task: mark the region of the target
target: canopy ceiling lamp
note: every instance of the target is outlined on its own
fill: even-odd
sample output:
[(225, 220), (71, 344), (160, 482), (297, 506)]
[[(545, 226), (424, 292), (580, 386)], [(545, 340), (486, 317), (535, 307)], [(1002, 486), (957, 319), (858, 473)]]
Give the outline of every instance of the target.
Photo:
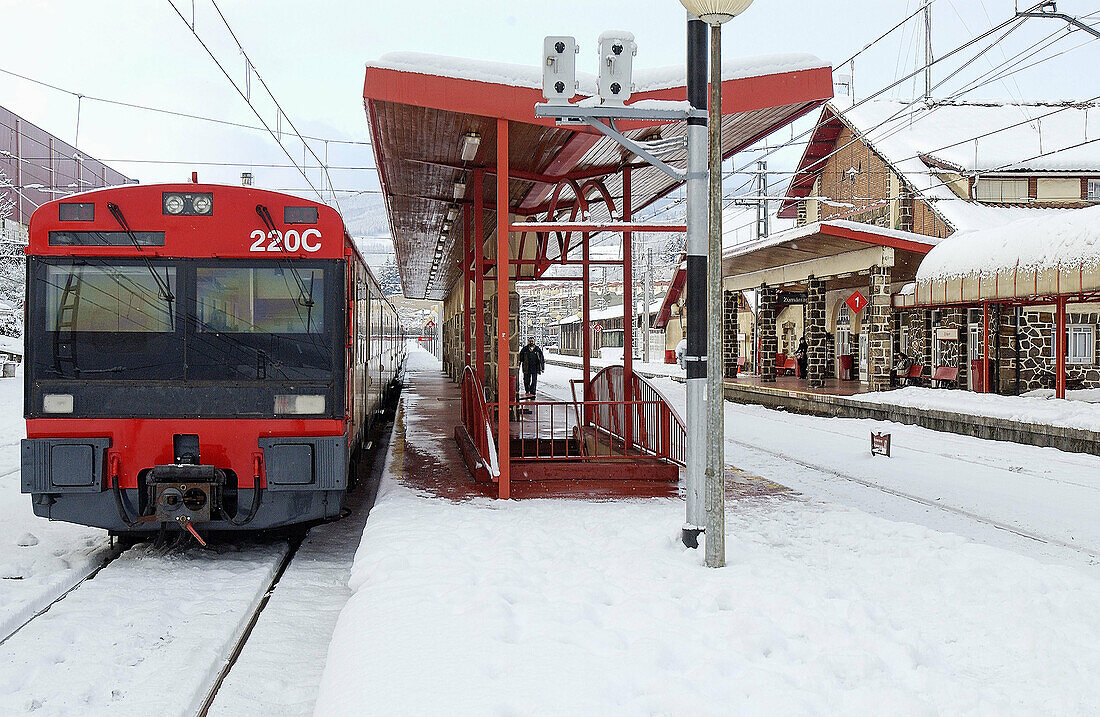
[[(705, 510), (706, 564), (712, 568), (725, 565), (724, 468), (724, 437), (722, 269), (721, 25), (745, 11), (754, 0), (679, 0), (688, 12), (711, 26), (710, 40), (709, 155), (709, 240), (703, 253), (701, 202), (692, 202), (692, 196), (701, 193), (689, 185), (688, 216), (688, 299), (699, 311), (704, 303), (698, 299), (706, 295), (705, 321), (689, 318), (688, 352), (695, 364), (687, 370), (689, 421), (702, 415), (701, 386), (705, 375), (706, 398), (705, 469), (701, 482), (697, 461), (688, 465), (687, 477), (689, 504), (686, 531), (699, 524), (692, 514), (691, 497), (700, 484), (705, 485), (703, 500)], [(689, 101), (695, 107), (699, 98), (692, 94), (693, 77), (697, 86), (705, 75), (705, 39), (693, 39), (691, 27), (694, 23), (689, 20), (688, 84)], [(689, 147), (688, 177), (698, 170), (691, 166), (690, 156), (700, 157), (699, 147)], [(698, 143), (702, 132), (691, 133), (689, 127), (689, 141)]]

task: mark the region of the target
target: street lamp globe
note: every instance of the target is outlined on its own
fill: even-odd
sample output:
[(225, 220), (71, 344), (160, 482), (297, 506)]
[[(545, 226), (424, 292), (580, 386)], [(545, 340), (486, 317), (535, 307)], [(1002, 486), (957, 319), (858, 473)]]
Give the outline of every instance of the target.
[(709, 24), (716, 25), (724, 23), (740, 14), (752, 4), (753, 0), (679, 0), (690, 13)]

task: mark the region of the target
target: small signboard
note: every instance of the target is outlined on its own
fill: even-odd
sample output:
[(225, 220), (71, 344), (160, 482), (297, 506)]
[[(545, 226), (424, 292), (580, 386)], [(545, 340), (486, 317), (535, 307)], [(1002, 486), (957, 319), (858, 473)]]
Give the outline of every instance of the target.
[(782, 291), (778, 291), (776, 297), (776, 304), (790, 305), (807, 304), (808, 292)]
[(434, 329), (436, 325), (434, 321), (435, 320), (429, 320), (425, 326), (425, 329), (429, 330)]
[(866, 307), (868, 300), (860, 291), (856, 290), (845, 302), (852, 312), (854, 314), (858, 314), (862, 309)]
[(880, 455), (890, 457), (891, 453), (891, 434), (887, 433), (879, 433), (871, 432), (871, 456)]
[(594, 333), (598, 334), (602, 333), (602, 325), (598, 323), (594, 322), (591, 325), (591, 329)]
[(959, 331), (957, 327), (955, 328), (936, 328), (936, 339), (942, 341), (959, 341)]

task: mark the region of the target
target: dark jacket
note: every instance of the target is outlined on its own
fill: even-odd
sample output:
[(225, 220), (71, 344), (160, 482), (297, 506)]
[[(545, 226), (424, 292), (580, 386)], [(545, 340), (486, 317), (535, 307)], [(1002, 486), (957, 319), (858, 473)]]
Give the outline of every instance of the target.
[(545, 363), (542, 350), (536, 345), (528, 345), (523, 346), (519, 353), (518, 360), (522, 371), (526, 374), (540, 374), (544, 369)]

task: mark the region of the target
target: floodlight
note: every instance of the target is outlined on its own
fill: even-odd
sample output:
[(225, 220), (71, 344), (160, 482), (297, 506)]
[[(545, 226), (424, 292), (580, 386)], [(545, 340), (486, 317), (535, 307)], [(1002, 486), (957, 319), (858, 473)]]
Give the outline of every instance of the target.
[(624, 31), (609, 31), (601, 34), (598, 45), (600, 60), (598, 80), (598, 92), (603, 104), (621, 106), (630, 98), (633, 89), (632, 78), (632, 68), (633, 58), (637, 53), (637, 47), (632, 33)]
[(721, 24), (742, 13), (752, 4), (753, 0), (680, 0), (681, 4), (691, 13), (700, 19), (710, 24)]
[(476, 156), (480, 145), (481, 137), (479, 133), (471, 132), (463, 136), (460, 149), (460, 154), (462, 162), (468, 162), (473, 160)]
[(580, 51), (575, 38), (568, 36), (549, 36), (544, 39), (543, 84), (543, 93), (548, 105), (566, 105), (575, 96), (578, 85), (576, 78), (576, 54)]

